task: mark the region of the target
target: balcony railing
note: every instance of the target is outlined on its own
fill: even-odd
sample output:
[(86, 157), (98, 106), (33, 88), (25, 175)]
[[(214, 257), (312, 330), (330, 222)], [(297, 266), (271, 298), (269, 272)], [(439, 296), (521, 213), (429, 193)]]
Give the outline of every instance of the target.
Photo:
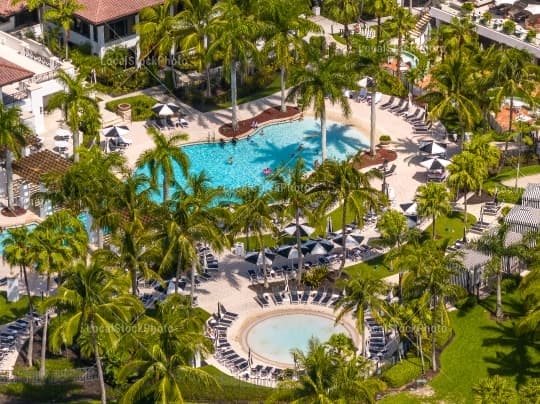
[(20, 91), (15, 93), (7, 94), (2, 94), (2, 98), (4, 106), (9, 106), (21, 104), (22, 100), (27, 99), (28, 95), (27, 91)]

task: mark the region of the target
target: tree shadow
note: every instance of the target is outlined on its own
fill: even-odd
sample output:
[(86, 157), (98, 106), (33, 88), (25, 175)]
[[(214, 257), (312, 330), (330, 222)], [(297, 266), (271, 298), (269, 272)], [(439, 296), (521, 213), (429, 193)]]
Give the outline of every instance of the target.
[(456, 306), (459, 310), (457, 312), (457, 316), (460, 317), (464, 317), (468, 315), (476, 306), (478, 304), (477, 299), (476, 297), (471, 295), (462, 300), (456, 304)]

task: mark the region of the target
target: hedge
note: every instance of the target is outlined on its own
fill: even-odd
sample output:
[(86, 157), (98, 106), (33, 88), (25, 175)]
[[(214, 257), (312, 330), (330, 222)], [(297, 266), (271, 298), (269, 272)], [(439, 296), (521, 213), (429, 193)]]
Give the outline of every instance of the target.
[[(387, 383), (389, 387), (394, 388), (400, 387), (412, 381), (421, 377), (422, 373), (421, 359), (417, 357), (412, 357), (403, 360), (382, 373), (381, 379)], [(428, 366), (427, 361), (425, 366)]]
[(151, 108), (157, 101), (153, 98), (142, 94), (134, 96), (118, 99), (108, 102), (105, 104), (106, 109), (112, 112), (116, 112), (118, 105), (122, 103), (126, 103), (131, 105), (131, 117), (132, 121), (144, 121), (153, 116), (154, 114)]

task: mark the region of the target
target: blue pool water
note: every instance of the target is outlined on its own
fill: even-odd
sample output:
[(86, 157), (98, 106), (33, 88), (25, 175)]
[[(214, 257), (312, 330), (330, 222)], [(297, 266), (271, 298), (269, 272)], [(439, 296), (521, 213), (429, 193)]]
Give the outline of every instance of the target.
[(314, 336), (321, 342), (326, 342), (332, 334), (342, 333), (349, 335), (348, 331), (341, 325), (334, 326), (334, 320), (314, 314), (284, 314), (269, 318), (257, 323), (248, 330), (247, 339), (247, 343), (252, 352), (272, 361), (293, 365), (294, 363), (291, 353), (291, 349), (299, 349), (304, 352), (307, 351), (309, 339)]
[[(7, 229), (1, 232), (0, 233), (0, 257), (3, 253), (3, 249), (4, 249), (3, 243), (6, 238), (7, 238), (8, 234)], [(36, 223), (32, 223), (27, 225), (28, 230), (32, 231), (33, 230), (37, 227), (37, 224)]]
[[(263, 170), (267, 168), (274, 170), (284, 166), (293, 166), (298, 157), (302, 156), (308, 169), (312, 170), (315, 160), (321, 161), (321, 149), (320, 122), (313, 119), (304, 120), (271, 125), (260, 129), (248, 139), (239, 140), (234, 144), (230, 142), (223, 144), (217, 143), (190, 145), (183, 148), (191, 161), (191, 173), (199, 173), (204, 170), (211, 180), (213, 186), (222, 186), (228, 190), (245, 186), (261, 185), (264, 189), (270, 189), (270, 182), (266, 181)], [(327, 121), (327, 150), (328, 158), (342, 160), (360, 150), (368, 147), (369, 141), (364, 135), (351, 126)], [(180, 171), (177, 166), (177, 179), (182, 183)], [(139, 172), (149, 175), (148, 169), (143, 169)], [(228, 160), (232, 158), (232, 163)]]

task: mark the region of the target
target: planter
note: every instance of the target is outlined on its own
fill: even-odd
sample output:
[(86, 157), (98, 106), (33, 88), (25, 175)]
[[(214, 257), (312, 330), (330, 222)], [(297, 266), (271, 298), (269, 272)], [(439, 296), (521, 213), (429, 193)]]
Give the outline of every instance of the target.
[(122, 103), (117, 106), (117, 111), (120, 112), (126, 112), (130, 110), (131, 110), (131, 104), (127, 103)]

